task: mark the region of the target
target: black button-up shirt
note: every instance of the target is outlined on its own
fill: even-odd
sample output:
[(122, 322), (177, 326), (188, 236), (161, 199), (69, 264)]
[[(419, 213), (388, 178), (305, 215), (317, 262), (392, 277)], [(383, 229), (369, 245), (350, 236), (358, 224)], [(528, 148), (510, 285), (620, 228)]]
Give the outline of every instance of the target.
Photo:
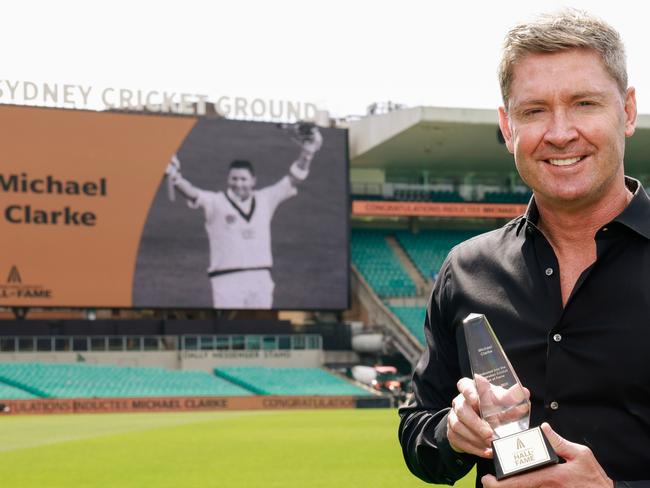
[(466, 241), (451, 251), (441, 269), (429, 302), (425, 323), (427, 347), (415, 370), (413, 380), (414, 402), (400, 410), (399, 436), (406, 462), (412, 472), (425, 481), (450, 484), (464, 475), (478, 462), (477, 487), (482, 475), (493, 471), (493, 461), (453, 452), (446, 438), (446, 418), (452, 400), (457, 394), (456, 383), (462, 377), (471, 377), (461, 322), (470, 313), (484, 314), (490, 322), (520, 380), (531, 392), (531, 427), (546, 421), (561, 435), (571, 441), (589, 446), (608, 475), (615, 480), (650, 480), (650, 199), (637, 180), (626, 178), (626, 183), (634, 196), (623, 212), (596, 232), (597, 259), (580, 277), (564, 307), (562, 302), (558, 261), (550, 244), (536, 226), (539, 215), (533, 199), (525, 215), (500, 228)]

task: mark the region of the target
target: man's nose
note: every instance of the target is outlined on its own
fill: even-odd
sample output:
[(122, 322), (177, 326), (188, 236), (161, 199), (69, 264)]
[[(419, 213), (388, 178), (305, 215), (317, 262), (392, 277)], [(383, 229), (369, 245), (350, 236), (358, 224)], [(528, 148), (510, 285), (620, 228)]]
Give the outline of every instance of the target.
[(562, 148), (565, 147), (572, 142), (578, 139), (579, 135), (575, 122), (565, 111), (555, 111), (549, 121), (549, 125), (544, 135), (544, 141), (556, 147)]

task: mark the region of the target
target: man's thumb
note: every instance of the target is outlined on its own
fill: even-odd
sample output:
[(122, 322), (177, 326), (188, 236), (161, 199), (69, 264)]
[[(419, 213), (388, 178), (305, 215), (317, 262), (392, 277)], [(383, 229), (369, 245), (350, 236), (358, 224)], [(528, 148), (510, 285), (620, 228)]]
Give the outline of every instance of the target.
[(544, 422), (541, 426), (543, 432), (557, 455), (566, 459), (572, 459), (577, 453), (577, 445), (565, 439), (555, 432), (548, 423)]

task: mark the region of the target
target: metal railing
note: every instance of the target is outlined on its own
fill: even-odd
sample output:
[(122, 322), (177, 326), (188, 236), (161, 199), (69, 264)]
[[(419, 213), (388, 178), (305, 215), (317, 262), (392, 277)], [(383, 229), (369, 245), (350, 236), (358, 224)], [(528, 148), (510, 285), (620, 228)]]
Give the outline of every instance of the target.
[(138, 336), (16, 336), (0, 337), (0, 353), (32, 352), (106, 352), (151, 351), (200, 350), (322, 350), (322, 336), (313, 334), (287, 335), (233, 335), (191, 335), (169, 336), (148, 335)]

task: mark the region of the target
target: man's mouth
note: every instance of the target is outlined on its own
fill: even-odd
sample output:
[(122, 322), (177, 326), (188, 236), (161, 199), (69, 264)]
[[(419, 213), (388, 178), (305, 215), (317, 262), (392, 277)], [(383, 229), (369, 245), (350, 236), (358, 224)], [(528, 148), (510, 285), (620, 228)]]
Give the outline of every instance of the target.
[(554, 158), (546, 159), (545, 161), (555, 166), (568, 166), (576, 163), (584, 159), (584, 156), (577, 156), (579, 157), (565, 158)]

